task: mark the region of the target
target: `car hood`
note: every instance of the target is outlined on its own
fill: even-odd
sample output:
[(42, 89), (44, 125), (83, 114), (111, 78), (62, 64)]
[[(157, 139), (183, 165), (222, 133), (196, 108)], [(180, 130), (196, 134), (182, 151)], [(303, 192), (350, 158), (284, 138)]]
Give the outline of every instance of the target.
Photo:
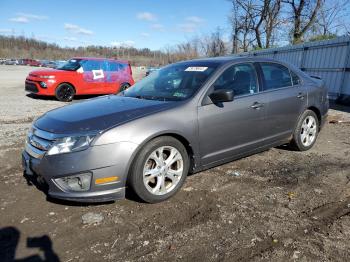
[[(63, 70), (53, 69), (38, 69), (40, 70), (35, 70), (30, 72), (30, 75), (38, 76), (45, 75), (56, 75), (57, 73), (61, 73), (62, 71)], [(76, 72), (74, 71), (63, 71), (66, 72)]]
[(161, 111), (174, 107), (179, 102), (169, 102), (153, 100), (147, 100), (120, 96), (110, 95), (81, 102), (55, 109), (48, 112), (36, 120), (35, 125), (38, 128), (42, 130), (58, 134), (91, 133), (96, 133), (141, 117)]

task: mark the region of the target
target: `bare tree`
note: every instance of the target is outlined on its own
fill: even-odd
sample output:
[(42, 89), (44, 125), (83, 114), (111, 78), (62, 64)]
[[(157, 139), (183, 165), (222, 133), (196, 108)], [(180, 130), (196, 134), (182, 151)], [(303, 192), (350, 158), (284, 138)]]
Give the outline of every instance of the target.
[(218, 27), (211, 35), (211, 36), (209, 44), (209, 49), (207, 55), (212, 57), (225, 55), (226, 53), (226, 46), (222, 36), (222, 30)]
[(241, 30), (242, 30), (241, 25), (239, 18), (239, 9), (237, 5), (233, 2), (232, 13), (230, 17), (229, 18), (231, 24), (232, 30), (232, 54), (235, 54), (239, 52), (239, 34)]
[(273, 40), (273, 35), (276, 29), (281, 23), (280, 17), (281, 5), (281, 0), (268, 0), (268, 5), (266, 9), (265, 28), (265, 48), (270, 48), (271, 45)]
[(233, 6), (232, 13), (230, 18), (232, 29), (233, 53), (238, 53), (241, 48), (244, 52), (248, 51), (249, 46), (256, 40), (253, 27), (254, 25), (253, 16), (253, 4), (252, 0), (250, 0), (246, 3), (240, 0), (230, 0)]
[(246, 52), (250, 46), (257, 48), (267, 48), (271, 46), (271, 42), (276, 28), (280, 23), (281, 0), (230, 0), (233, 7), (230, 22), (231, 22), (232, 30), (233, 52), (235, 53), (239, 52), (237, 46), (240, 41), (241, 47)]
[(328, 35), (337, 34), (338, 30), (344, 29), (344, 25), (348, 24), (345, 22), (347, 14), (347, 8), (349, 5), (349, 0), (334, 0), (332, 1), (326, 1), (321, 7), (315, 23), (317, 32), (320, 35), (326, 36)]
[(201, 50), (201, 54), (205, 56), (212, 57), (226, 55), (227, 53), (227, 45), (224, 40), (223, 38), (223, 34), (222, 29), (218, 27), (215, 31), (210, 34), (202, 36), (202, 37), (197, 39), (199, 45)]
[(295, 44), (302, 42), (303, 38), (306, 33), (312, 26), (315, 22), (319, 11), (325, 0), (282, 0), (282, 2), (290, 6), (291, 19), (293, 20), (292, 35), (292, 43)]

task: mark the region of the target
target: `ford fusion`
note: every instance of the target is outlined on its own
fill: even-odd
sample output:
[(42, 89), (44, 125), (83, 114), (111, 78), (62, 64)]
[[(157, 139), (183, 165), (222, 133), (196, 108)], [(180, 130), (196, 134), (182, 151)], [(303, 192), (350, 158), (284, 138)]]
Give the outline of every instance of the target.
[(101, 202), (124, 198), (126, 188), (134, 191), (139, 198), (146, 202), (154, 203), (162, 201), (174, 195), (183, 185), (188, 174), (200, 171), (280, 145), (288, 144), (296, 150), (302, 151), (310, 149), (314, 144), (328, 112), (328, 99), (327, 92), (321, 80), (312, 78), (293, 66), (278, 61), (259, 58), (240, 58), (224, 57), (219, 58), (192, 60), (173, 64), (154, 72), (130, 88), (116, 95), (105, 96), (73, 104), (47, 112), (35, 121), (29, 131), (22, 156), (25, 172), (28, 176), (46, 185), (48, 195), (54, 198), (76, 201)]

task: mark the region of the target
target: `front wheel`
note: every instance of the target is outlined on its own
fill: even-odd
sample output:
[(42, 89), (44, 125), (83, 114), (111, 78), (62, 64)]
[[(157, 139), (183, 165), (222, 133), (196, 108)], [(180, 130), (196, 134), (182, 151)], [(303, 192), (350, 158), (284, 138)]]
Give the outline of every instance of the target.
[(186, 150), (182, 143), (172, 137), (165, 136), (154, 139), (144, 146), (138, 154), (132, 167), (128, 181), (131, 187), (138, 196), (144, 201), (150, 203), (157, 203), (165, 200), (176, 194), (183, 184), (186, 178), (189, 168), (189, 158)]
[(291, 143), (292, 147), (297, 150), (301, 151), (305, 151), (311, 149), (314, 144), (318, 135), (319, 129), (319, 123), (318, 119), (316, 115), (313, 111), (309, 110), (306, 110), (302, 115), (299, 120), (295, 130), (293, 134), (293, 139)]
[(75, 94), (75, 90), (73, 86), (67, 83), (61, 83), (56, 89), (55, 96), (59, 101), (68, 102), (73, 100)]

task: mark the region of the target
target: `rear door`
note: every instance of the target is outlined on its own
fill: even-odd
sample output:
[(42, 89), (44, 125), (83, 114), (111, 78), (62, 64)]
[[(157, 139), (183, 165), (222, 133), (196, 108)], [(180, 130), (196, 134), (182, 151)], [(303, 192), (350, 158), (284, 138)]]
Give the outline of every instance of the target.
[(268, 139), (271, 143), (275, 141), (287, 139), (292, 133), (295, 127), (297, 121), (301, 113), (305, 110), (307, 103), (307, 95), (306, 90), (301, 83), (298, 76), (288, 68), (283, 65), (276, 63), (262, 62), (264, 63), (259, 63), (262, 77), (263, 79), (263, 93), (268, 94), (268, 103), (266, 115), (266, 122), (268, 133)]
[(119, 76), (121, 80), (121, 82), (123, 82), (127, 83), (132, 84), (130, 80), (132, 73), (130, 65), (126, 63), (119, 63)]
[(106, 89), (107, 89), (109, 93), (117, 93), (121, 85), (120, 70), (120, 66), (118, 62), (116, 61), (108, 61), (109, 67), (108, 73), (106, 79)]
[(105, 71), (103, 70), (104, 66), (103, 63), (105, 62), (102, 60), (85, 60), (81, 62), (83, 70), (83, 79), (84, 87), (82, 91), (86, 94), (99, 94), (104, 93), (105, 87)]
[(251, 151), (264, 144), (265, 130), (265, 120), (266, 109), (265, 105), (267, 102), (265, 95), (259, 93), (258, 77), (253, 64), (246, 63), (229, 66), (215, 82), (208, 94), (213, 90), (222, 89), (233, 89), (235, 94), (234, 101), (217, 104), (212, 103), (203, 105), (198, 108), (199, 136), (200, 140), (201, 160), (203, 165), (207, 165)]

